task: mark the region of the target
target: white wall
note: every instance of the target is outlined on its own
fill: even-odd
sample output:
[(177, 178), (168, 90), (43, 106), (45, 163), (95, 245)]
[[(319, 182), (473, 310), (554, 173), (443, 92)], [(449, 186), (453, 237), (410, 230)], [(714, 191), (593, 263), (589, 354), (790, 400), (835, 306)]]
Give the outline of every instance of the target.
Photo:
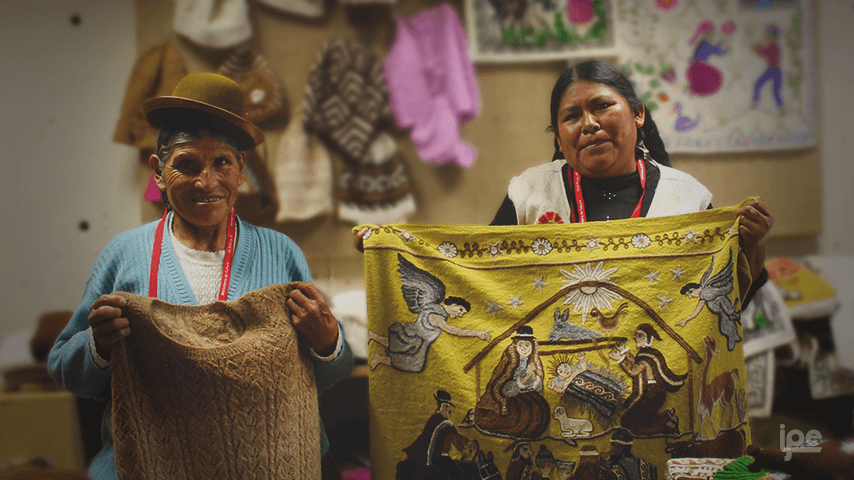
[[(114, 143), (111, 138), (135, 56), (134, 0), (1, 0), (0, 7), (0, 143), (3, 147), (3, 172), (0, 193), (0, 249), (1, 275), (0, 339), (13, 332), (34, 327), (40, 314), (53, 309), (76, 309), (90, 269), (101, 248), (116, 234), (141, 223), (141, 200), (136, 170), (137, 154), (134, 148)], [(72, 25), (71, 18), (76, 13), (81, 19), (79, 26)], [(81, 232), (80, 222), (87, 221), (90, 229)]]

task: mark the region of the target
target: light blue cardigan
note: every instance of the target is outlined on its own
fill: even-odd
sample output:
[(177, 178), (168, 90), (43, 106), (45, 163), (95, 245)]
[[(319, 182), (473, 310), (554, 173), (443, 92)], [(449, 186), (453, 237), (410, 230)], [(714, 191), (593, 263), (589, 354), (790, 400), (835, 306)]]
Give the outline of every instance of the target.
[[(111, 368), (102, 369), (96, 365), (90, 352), (87, 320), (90, 306), (100, 295), (119, 291), (148, 295), (151, 255), (157, 221), (117, 235), (102, 251), (89, 276), (81, 304), (51, 350), (48, 360), (49, 373), (60, 386), (82, 397), (109, 399), (111, 392)], [(271, 285), (299, 281), (311, 281), (308, 265), (301, 251), (291, 239), (281, 233), (250, 225), (238, 220), (239, 230), (227, 300), (235, 300), (247, 292)], [(158, 280), (158, 298), (169, 303), (192, 305), (198, 304), (173, 248), (168, 235), (164, 235)], [(352, 372), (353, 358), (349, 347), (344, 341), (344, 347), (336, 358), (329, 362), (313, 359), (318, 393), (328, 388)], [(102, 438), (104, 447), (93, 460), (88, 473), (93, 480), (116, 479), (116, 474), (111, 432), (111, 410), (109, 404), (102, 420)], [(326, 455), (329, 445), (321, 420), (321, 454)]]

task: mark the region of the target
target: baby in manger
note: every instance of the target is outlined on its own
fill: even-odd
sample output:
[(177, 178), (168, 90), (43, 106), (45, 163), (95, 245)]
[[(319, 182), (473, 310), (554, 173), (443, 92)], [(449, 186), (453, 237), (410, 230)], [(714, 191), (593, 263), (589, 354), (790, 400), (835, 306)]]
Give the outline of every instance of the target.
[[(555, 375), (547, 384), (548, 388), (560, 394), (565, 394), (592, 406), (602, 417), (611, 418), (626, 390), (626, 386), (621, 383), (615, 375), (604, 367), (599, 367), (590, 363), (587, 359), (584, 352), (580, 352), (572, 357), (558, 356), (553, 363)], [(571, 363), (575, 358), (579, 359), (575, 364)]]

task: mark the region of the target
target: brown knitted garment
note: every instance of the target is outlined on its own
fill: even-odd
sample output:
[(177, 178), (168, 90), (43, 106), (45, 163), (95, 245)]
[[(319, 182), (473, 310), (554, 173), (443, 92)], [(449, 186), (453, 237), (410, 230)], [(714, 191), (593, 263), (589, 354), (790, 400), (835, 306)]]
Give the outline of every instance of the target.
[(176, 45), (171, 42), (164, 42), (147, 50), (140, 55), (129, 78), (123, 103), (113, 137), (114, 141), (128, 144), (147, 151), (155, 151), (158, 130), (149, 124), (143, 114), (142, 105), (145, 100), (164, 95), (171, 95), (177, 84), (187, 73), (182, 57)]
[(119, 479), (320, 479), (319, 417), (316, 384), (309, 352), (299, 343), (286, 306), (287, 294), (293, 287), (289, 284), (271, 286), (250, 292), (233, 302), (218, 302), (201, 306), (174, 305), (152, 298), (119, 292), (129, 301), (123, 312), (130, 322), (131, 334), (113, 349), (112, 392), (113, 435)]

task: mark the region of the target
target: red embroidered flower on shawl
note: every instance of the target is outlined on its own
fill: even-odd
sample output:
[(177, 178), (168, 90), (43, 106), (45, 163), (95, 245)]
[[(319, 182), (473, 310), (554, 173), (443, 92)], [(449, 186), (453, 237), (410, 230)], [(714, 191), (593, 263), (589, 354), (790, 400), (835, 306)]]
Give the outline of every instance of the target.
[(538, 218), (538, 224), (552, 224), (550, 223), (560, 224), (564, 223), (562, 217), (557, 213), (552, 211), (548, 211)]

